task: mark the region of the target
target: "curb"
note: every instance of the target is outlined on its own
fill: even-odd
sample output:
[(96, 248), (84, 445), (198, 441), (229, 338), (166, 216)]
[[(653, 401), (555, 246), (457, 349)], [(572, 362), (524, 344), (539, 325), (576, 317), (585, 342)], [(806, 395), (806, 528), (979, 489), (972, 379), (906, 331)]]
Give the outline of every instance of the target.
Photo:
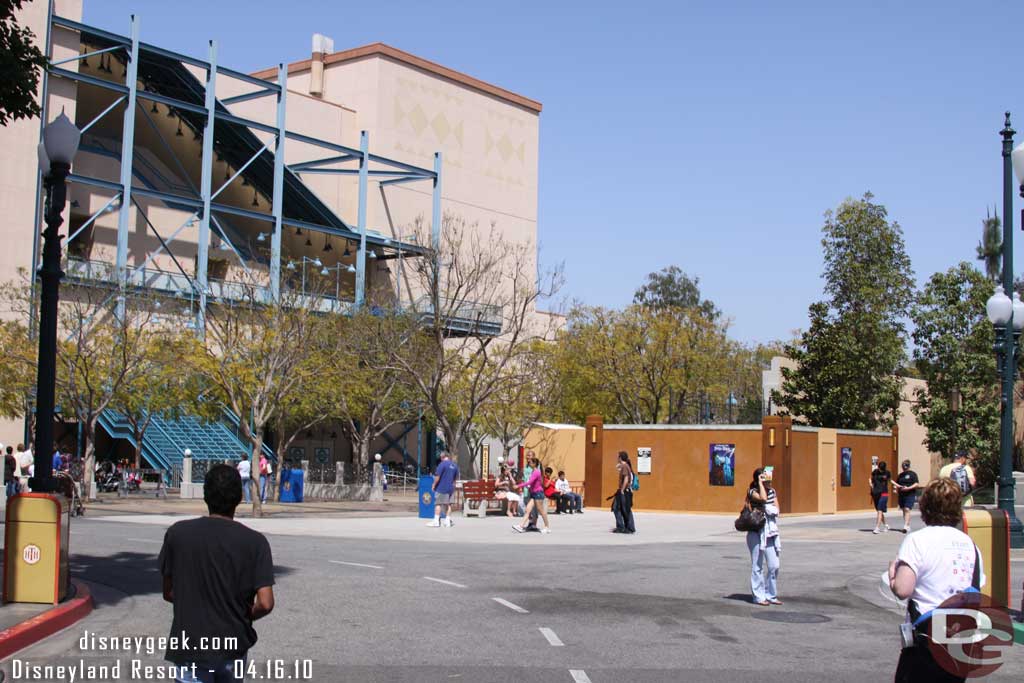
[(71, 581), (75, 590), (75, 597), (50, 609), (45, 612), (0, 632), (0, 659), (5, 659), (17, 652), (44, 639), (84, 618), (93, 610), (93, 599), (87, 586), (82, 582), (72, 579)]

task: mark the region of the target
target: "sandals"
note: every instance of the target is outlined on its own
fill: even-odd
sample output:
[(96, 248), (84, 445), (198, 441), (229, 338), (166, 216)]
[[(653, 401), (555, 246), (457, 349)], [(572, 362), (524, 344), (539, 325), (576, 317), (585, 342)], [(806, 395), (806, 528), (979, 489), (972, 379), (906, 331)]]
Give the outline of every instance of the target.
[(769, 601), (765, 600), (763, 601), (758, 601), (754, 602), (755, 605), (762, 606), (768, 606), (772, 604)]
[(776, 598), (768, 600), (768, 603), (772, 605), (781, 605), (784, 603)]

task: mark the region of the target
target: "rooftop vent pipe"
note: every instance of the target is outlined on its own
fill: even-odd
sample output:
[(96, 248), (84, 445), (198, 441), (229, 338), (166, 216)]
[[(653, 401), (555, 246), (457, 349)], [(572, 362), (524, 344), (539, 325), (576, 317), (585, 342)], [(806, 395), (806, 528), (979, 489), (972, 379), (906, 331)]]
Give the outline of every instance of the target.
[(322, 96), (324, 88), (324, 57), (334, 51), (334, 44), (333, 39), (318, 33), (314, 33), (312, 39), (311, 77), (309, 83), (309, 94), (317, 96)]

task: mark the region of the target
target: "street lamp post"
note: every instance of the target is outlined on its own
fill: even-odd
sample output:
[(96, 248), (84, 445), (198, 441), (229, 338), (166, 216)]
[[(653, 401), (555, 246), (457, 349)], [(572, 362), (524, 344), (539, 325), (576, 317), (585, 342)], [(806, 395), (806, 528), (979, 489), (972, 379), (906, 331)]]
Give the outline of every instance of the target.
[(66, 180), (80, 141), (80, 132), (63, 112), (43, 129), (43, 140), (38, 147), (38, 158), (43, 177), (45, 196), (43, 216), (46, 227), (43, 232), (42, 264), (38, 272), (40, 283), (39, 344), (37, 373), (36, 423), (34, 462), (34, 475), (29, 482), (30, 489), (37, 492), (53, 492), (52, 461), (54, 435), (57, 329), (59, 285), (64, 273), (60, 269), (61, 249), (59, 229), (63, 222), (62, 213), (66, 203)]
[(1002, 258), (1002, 285), (990, 299), (987, 306), (989, 319), (996, 325), (997, 349), (1001, 346), (1001, 393), (1000, 462), (998, 496), (998, 507), (1007, 513), (1010, 524), (1010, 546), (1016, 548), (1024, 548), (1024, 528), (1015, 513), (1015, 483), (1013, 473), (1013, 433), (1014, 385), (1018, 345), (1021, 329), (1024, 329), (1024, 307), (1017, 294), (1011, 302), (1005, 292), (1013, 292), (1014, 277), (1012, 244), (1013, 234), (1013, 171), (1016, 170), (1024, 197), (1024, 150), (1020, 147), (1013, 149), (1013, 137), (1015, 133), (1010, 123), (1010, 113), (1006, 112), (1004, 127), (1001, 131), (1003, 164), (1003, 196), (1004, 204)]

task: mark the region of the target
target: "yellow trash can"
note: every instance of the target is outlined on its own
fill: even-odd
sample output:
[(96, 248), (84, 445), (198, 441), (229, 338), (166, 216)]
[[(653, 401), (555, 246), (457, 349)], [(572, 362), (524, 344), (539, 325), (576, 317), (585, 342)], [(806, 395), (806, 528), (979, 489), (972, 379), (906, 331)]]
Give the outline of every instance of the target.
[(1009, 518), (1005, 511), (997, 509), (972, 509), (963, 511), (962, 530), (968, 534), (977, 546), (981, 556), (987, 581), (981, 592), (992, 600), (995, 605), (1002, 607), (1008, 607), (1010, 588)]
[(3, 602), (58, 603), (66, 597), (69, 584), (69, 501), (65, 496), (42, 493), (24, 493), (8, 499), (6, 514)]

